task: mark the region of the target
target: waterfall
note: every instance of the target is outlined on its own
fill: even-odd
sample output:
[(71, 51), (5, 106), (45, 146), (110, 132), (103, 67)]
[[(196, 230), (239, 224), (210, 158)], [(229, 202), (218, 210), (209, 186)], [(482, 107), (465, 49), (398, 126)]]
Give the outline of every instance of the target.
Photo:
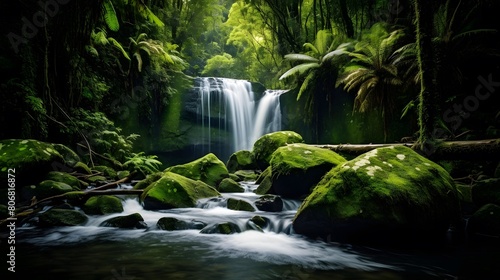
[[(276, 90), (267, 90), (260, 97), (260, 94), (254, 94), (251, 83), (244, 80), (240, 80), (224, 78), (199, 78), (199, 84), (198, 88), (199, 94), (197, 109), (202, 130), (202, 138), (209, 148), (202, 153), (213, 152), (226, 158), (235, 151), (244, 150), (251, 150), (255, 141), (261, 136), (270, 132), (281, 130), (281, 113), (279, 97), (284, 91)], [(226, 143), (221, 145), (222, 147), (219, 151), (215, 150), (212, 146), (216, 140), (220, 141), (224, 139)]]

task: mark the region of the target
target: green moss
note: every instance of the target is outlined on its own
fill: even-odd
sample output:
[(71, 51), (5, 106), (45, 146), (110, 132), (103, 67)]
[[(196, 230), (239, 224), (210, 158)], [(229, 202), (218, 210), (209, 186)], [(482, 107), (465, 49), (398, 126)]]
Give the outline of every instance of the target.
[(50, 171), (46, 176), (46, 180), (50, 180), (64, 183), (76, 189), (80, 188), (81, 186), (79, 179), (72, 175), (67, 173), (56, 171)]
[(414, 226), (432, 226), (436, 224), (446, 225), (458, 215), (458, 202), (457, 193), (451, 176), (440, 166), (421, 156), (409, 148), (401, 146), (377, 149), (359, 156), (334, 168), (324, 176), (310, 196), (308, 196), (297, 212), (294, 223), (300, 231), (308, 231), (301, 226), (309, 219), (316, 217), (322, 217), (330, 223), (335, 221), (364, 220), (384, 224)]
[(257, 173), (253, 170), (239, 170), (234, 173), (238, 178), (238, 181), (255, 181), (260, 174)]
[(74, 168), (76, 172), (84, 174), (92, 174), (92, 172), (88, 165), (82, 162), (78, 162), (74, 165), (73, 169)]
[(25, 189), (31, 194), (28, 195), (29, 197), (34, 196), (39, 200), (44, 198), (58, 195), (74, 191), (80, 190), (79, 187), (73, 187), (69, 185), (62, 182), (58, 182), (51, 180), (43, 180), (40, 184), (31, 186)]
[(235, 193), (235, 192), (239, 193), (244, 192), (244, 189), (240, 184), (233, 180), (229, 178), (226, 178), (222, 180), (220, 184), (219, 183), (218, 191), (224, 193)]
[(103, 174), (102, 175), (108, 178), (109, 178), (113, 179), (117, 177), (117, 172), (112, 168), (107, 166), (101, 165), (97, 166), (94, 166), (93, 169), (94, 170), (99, 172)]
[[(60, 153), (49, 143), (33, 140), (10, 139), (0, 140), (0, 176), (3, 178), (7, 178), (7, 173), (16, 175), (16, 186), (22, 186), (39, 183), (47, 173), (54, 169), (54, 164), (64, 164), (64, 160)], [(7, 188), (7, 184), (2, 184), (0, 188)]]
[(130, 176), (130, 171), (126, 170), (121, 170), (123, 171), (118, 171), (117, 174), (117, 178), (120, 180), (125, 178), (129, 176)]
[(135, 228), (146, 228), (147, 226), (144, 222), (144, 220), (142, 216), (138, 213), (134, 213), (126, 216), (120, 216), (108, 219), (101, 223), (100, 226), (105, 227), (111, 227), (126, 228), (130, 229)]
[(123, 208), (121, 200), (117, 196), (103, 195), (101, 196), (94, 196), (88, 199), (84, 205), (83, 205), (82, 209), (86, 214), (93, 215), (101, 215), (113, 213), (118, 213), (123, 212)]
[(223, 222), (225, 223), (220, 223), (209, 226), (206, 227), (201, 230), (200, 233), (205, 234), (230, 234), (237, 233), (241, 232), (241, 231), (237, 225), (233, 223), (229, 222)]
[(254, 192), (257, 194), (262, 195), (269, 193), (274, 193), (274, 192), (272, 188), (272, 169), (270, 166), (264, 170), (259, 176), (256, 181), (256, 183), (260, 185), (257, 188)]
[(144, 204), (144, 209), (165, 209), (176, 208), (195, 207), (197, 199), (219, 196), (221, 194), (210, 186), (200, 181), (196, 181), (178, 174), (171, 172), (165, 172), (163, 176), (144, 190), (144, 192), (141, 196), (141, 200)]
[(244, 211), (255, 212), (255, 208), (249, 203), (243, 200), (236, 199), (232, 198), (229, 198), (227, 201), (227, 208), (233, 210), (240, 211)]
[(254, 161), (261, 170), (263, 170), (268, 167), (273, 153), (277, 148), (284, 146), (288, 144), (297, 143), (304, 143), (302, 136), (295, 132), (291, 131), (280, 131), (267, 134), (259, 138), (254, 144), (252, 151), (252, 157)]
[(222, 179), (229, 177), (229, 173), (224, 163), (217, 158), (213, 153), (209, 153), (203, 157), (188, 163), (182, 165), (178, 165), (167, 168), (164, 172), (171, 172), (179, 174), (191, 179), (195, 180), (199, 180), (213, 187), (216, 187)]
[(68, 147), (64, 145), (60, 144), (52, 144), (52, 145), (56, 151), (57, 150), (62, 156), (67, 166), (72, 167), (78, 162), (81, 161), (81, 160), (77, 153)]
[(157, 173), (150, 174), (146, 176), (146, 178), (140, 181), (135, 185), (134, 184), (134, 189), (144, 189), (151, 185), (153, 183), (160, 179), (163, 175), (163, 173), (161, 172), (155, 172)]
[(246, 150), (242, 150), (234, 153), (230, 156), (226, 164), (227, 168), (229, 172), (233, 173), (239, 170), (250, 170), (257, 169), (257, 166), (253, 160), (251, 152)]

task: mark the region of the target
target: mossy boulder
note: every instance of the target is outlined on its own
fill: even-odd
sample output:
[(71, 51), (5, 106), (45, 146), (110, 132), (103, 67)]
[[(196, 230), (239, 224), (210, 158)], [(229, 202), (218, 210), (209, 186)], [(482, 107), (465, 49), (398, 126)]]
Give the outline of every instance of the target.
[(64, 145), (60, 144), (52, 144), (55, 150), (56, 150), (60, 153), (68, 167), (73, 167), (76, 163), (81, 161), (81, 159), (75, 151)]
[(92, 172), (88, 165), (82, 162), (77, 162), (73, 167), (74, 170), (79, 173), (84, 174), (92, 174)]
[(411, 240), (434, 241), (444, 236), (451, 222), (458, 220), (460, 211), (457, 192), (452, 178), (442, 167), (418, 154), (409, 148), (401, 146), (391, 146), (370, 151), (340, 165), (328, 172), (304, 201), (298, 210), (293, 222), (293, 228), (297, 233), (313, 236), (329, 237), (340, 242), (375, 243), (392, 243), (407, 242)]
[(50, 171), (45, 177), (46, 180), (50, 180), (67, 184), (68, 185), (75, 189), (79, 189), (81, 187), (81, 183), (79, 179), (72, 175), (64, 172), (56, 171)]
[(45, 198), (62, 194), (74, 191), (78, 191), (81, 189), (78, 187), (73, 187), (65, 183), (51, 180), (45, 180), (36, 185), (27, 186), (23, 188), (22, 197), (25, 199), (30, 199), (34, 196), (39, 200)]
[(219, 223), (207, 226), (200, 231), (200, 233), (205, 234), (230, 234), (238, 233), (242, 232), (238, 225), (235, 224), (231, 222), (222, 222), (224, 223)]
[(241, 150), (232, 154), (229, 158), (226, 164), (227, 168), (230, 173), (233, 173), (239, 170), (251, 170), (256, 169), (258, 168), (254, 161), (253, 162), (252, 152), (250, 151), (245, 150)]
[(237, 182), (230, 178), (224, 178), (219, 185), (218, 190), (219, 192), (224, 193), (240, 193), (245, 191), (245, 189)]
[(157, 223), (157, 227), (162, 230), (172, 231), (177, 230), (183, 230), (196, 229), (201, 230), (207, 225), (203, 222), (194, 220), (188, 221), (180, 220), (176, 218), (170, 217), (164, 217), (159, 219)]
[(285, 146), (288, 144), (297, 143), (305, 143), (301, 135), (295, 132), (291, 131), (279, 131), (266, 134), (260, 137), (254, 144), (252, 151), (252, 156), (253, 160), (259, 169), (263, 170), (268, 167), (271, 159), (272, 154), (280, 147)]
[(282, 211), (283, 207), (283, 201), (280, 197), (275, 195), (268, 194), (260, 197), (258, 199), (255, 203), (256, 207), (260, 210), (262, 211), (273, 212), (278, 212)]
[(243, 211), (254, 212), (255, 210), (255, 208), (248, 202), (243, 200), (231, 198), (230, 197), (227, 201), (227, 208), (233, 210), (239, 211)]
[(39, 215), (39, 226), (45, 227), (56, 226), (72, 226), (83, 225), (88, 221), (88, 217), (84, 214), (80, 212), (75, 210), (65, 209), (51, 209)]
[[(53, 171), (56, 166), (65, 165), (64, 159), (60, 153), (54, 148), (52, 144), (35, 140), (5, 139), (7, 140), (0, 140), (0, 178), (7, 178), (8, 174), (15, 175), (16, 181), (16, 186), (24, 186), (39, 183), (49, 171)], [(1, 184), (0, 188), (7, 188), (8, 184)]]
[(472, 200), (477, 207), (480, 207), (486, 204), (491, 203), (498, 205), (500, 205), (500, 179), (494, 178), (478, 181), (474, 184), (471, 190), (471, 194)]
[(163, 175), (163, 173), (161, 172), (157, 172), (155, 173), (149, 174), (143, 179), (136, 184), (135, 184), (133, 188), (136, 189), (144, 189), (151, 185), (153, 183), (159, 180)]
[(184, 208), (196, 206), (197, 200), (203, 198), (220, 196), (220, 193), (212, 187), (203, 182), (194, 180), (172, 172), (165, 172), (161, 178), (146, 188), (141, 196), (141, 201), (145, 209), (150, 210), (155, 210), (177, 208)]
[(122, 171), (118, 171), (117, 174), (117, 178), (120, 180), (125, 178), (129, 176), (130, 176), (130, 171), (126, 170), (120, 170)]
[(472, 215), (469, 219), (467, 225), (467, 231), (471, 238), (474, 239), (484, 237), (486, 236), (495, 238), (497, 241), (500, 236), (500, 206), (495, 204), (490, 204), (484, 205)]
[(270, 193), (276, 193), (272, 189), (272, 169), (270, 165), (269, 167), (264, 170), (259, 176), (256, 181), (256, 184), (258, 184), (257, 190), (253, 191), (257, 194), (262, 195)]
[(209, 153), (203, 157), (188, 163), (180, 165), (173, 166), (166, 169), (165, 172), (170, 172), (179, 174), (191, 179), (195, 180), (199, 180), (213, 187), (215, 187), (225, 178), (229, 177), (229, 173), (224, 163), (219, 159), (213, 153)]
[(99, 196), (94, 196), (89, 198), (82, 207), (82, 209), (86, 214), (93, 215), (100, 215), (123, 212), (123, 208), (122, 201), (118, 197), (109, 195), (101, 195)]
[(238, 181), (246, 181), (244, 182), (254, 181), (257, 179), (260, 174), (253, 170), (239, 170), (234, 173), (238, 178)]
[(93, 166), (93, 170), (98, 172), (102, 174), (101, 175), (108, 178), (113, 179), (117, 177), (117, 173), (113, 168), (106, 166), (103, 165)]
[(129, 229), (142, 229), (147, 228), (147, 224), (144, 221), (143, 217), (138, 213), (134, 213), (129, 215), (123, 216), (114, 217), (106, 220), (102, 222), (99, 226), (104, 227), (113, 227)]
[(272, 186), (268, 193), (278, 194), (283, 197), (290, 198), (302, 198), (310, 194), (312, 189), (328, 171), (340, 164), (346, 162), (345, 158), (330, 150), (312, 146), (305, 144), (291, 144), (278, 148), (272, 155), (270, 162), (273, 176), (271, 178), (272, 182)]

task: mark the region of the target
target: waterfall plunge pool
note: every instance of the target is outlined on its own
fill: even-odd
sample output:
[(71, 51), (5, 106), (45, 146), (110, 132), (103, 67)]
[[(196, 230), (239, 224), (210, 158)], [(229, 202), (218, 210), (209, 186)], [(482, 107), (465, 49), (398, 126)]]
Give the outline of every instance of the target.
[[(18, 228), (16, 246), (16, 275), (37, 273), (41, 279), (323, 279), (462, 279), (456, 277), (460, 259), (455, 252), (444, 251), (426, 252), (408, 252), (361, 247), (309, 239), (294, 233), (291, 226), (293, 217), (301, 201), (284, 200), (284, 210), (280, 212), (251, 212), (230, 210), (225, 207), (226, 199), (231, 198), (242, 199), (252, 203), (259, 197), (252, 191), (257, 186), (251, 183), (243, 183), (248, 192), (223, 194), (223, 199), (208, 199), (200, 201), (197, 207), (156, 211), (145, 211), (136, 198), (123, 198), (124, 213), (99, 216), (91, 216), (86, 225), (71, 227), (39, 228), (27, 226)], [(182, 220), (197, 220), (210, 224), (229, 221), (242, 226), (256, 214), (266, 218), (271, 222), (262, 232), (250, 230), (228, 235), (220, 234), (203, 234), (198, 230), (163, 231), (157, 228), (156, 223), (161, 217), (172, 217)], [(141, 213), (149, 229), (120, 229), (98, 226), (101, 222), (111, 217)]]

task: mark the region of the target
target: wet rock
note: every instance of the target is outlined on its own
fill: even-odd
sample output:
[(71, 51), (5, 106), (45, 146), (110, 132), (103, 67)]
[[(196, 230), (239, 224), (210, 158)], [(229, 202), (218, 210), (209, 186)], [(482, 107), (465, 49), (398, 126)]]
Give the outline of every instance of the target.
[(224, 193), (241, 193), (245, 191), (243, 187), (238, 183), (232, 179), (228, 178), (224, 178), (219, 185), (218, 190), (219, 192)]
[(213, 153), (209, 153), (203, 157), (188, 163), (182, 165), (178, 165), (167, 168), (164, 172), (170, 172), (178, 174), (194, 180), (199, 180), (213, 187), (215, 187), (225, 178), (229, 177), (229, 173), (224, 163), (217, 158)]
[[(60, 153), (54, 148), (52, 144), (35, 140), (7, 139), (5, 140), (0, 140), (0, 178), (7, 178), (8, 174), (14, 174), (16, 178), (16, 186), (20, 187), (32, 184), (37, 184), (42, 180), (48, 172), (54, 169), (53, 164), (65, 165), (64, 159)], [(0, 188), (7, 188), (8, 184), (0, 184)]]
[(84, 214), (80, 212), (75, 210), (63, 209), (51, 209), (39, 215), (39, 226), (45, 227), (56, 226), (73, 226), (85, 224), (88, 220), (88, 217)]
[(144, 189), (151, 185), (153, 183), (159, 180), (163, 175), (163, 173), (161, 172), (155, 172), (157, 173), (150, 174), (146, 176), (147, 177), (143, 179), (136, 184), (134, 185), (134, 189)]
[(283, 203), (282, 199), (278, 196), (274, 195), (263, 195), (255, 202), (255, 206), (260, 210), (262, 211), (273, 212), (278, 212), (282, 211), (283, 207)]
[(198, 229), (199, 230), (203, 229), (206, 225), (204, 222), (194, 220), (188, 221), (179, 220), (175, 218), (171, 217), (164, 217), (159, 219), (157, 223), (157, 227), (160, 229), (169, 231), (180, 230)]
[(227, 168), (230, 173), (234, 173), (239, 170), (251, 170), (259, 168), (257, 166), (253, 160), (251, 151), (244, 150), (240, 150), (232, 154), (229, 158), (226, 164)]
[(310, 194), (312, 190), (324, 175), (333, 168), (342, 163), (346, 162), (345, 158), (330, 150), (305, 144), (291, 144), (279, 148), (273, 153), (270, 161), (270, 165), (272, 169), (272, 176), (271, 177), (273, 193), (288, 198), (302, 198)]
[(258, 215), (251, 217), (250, 221), (257, 225), (261, 228), (265, 228), (269, 223), (269, 222), (268, 218), (263, 217)]
[(227, 201), (227, 208), (232, 210), (241, 211), (245, 211), (254, 212), (255, 210), (255, 208), (249, 203), (243, 200), (236, 199), (232, 198), (229, 198)]
[(115, 196), (105, 195), (95, 196), (89, 198), (82, 207), (82, 209), (86, 214), (93, 215), (100, 215), (123, 212), (123, 207), (122, 202), (119, 198)]
[(255, 181), (259, 175), (258, 173), (257, 173), (253, 170), (239, 170), (234, 173), (239, 179), (239, 181), (247, 181), (245, 182), (251, 181)]
[(117, 178), (120, 180), (129, 176), (130, 176), (130, 171), (126, 170), (121, 170), (123, 171), (118, 171), (117, 174)]
[(260, 185), (257, 188), (254, 192), (257, 194), (261, 195), (268, 194), (272, 194), (276, 193), (272, 187), (272, 169), (270, 165), (269, 167), (264, 170), (259, 176), (256, 181), (256, 184)]
[(144, 221), (143, 217), (138, 213), (134, 213), (126, 216), (120, 216), (108, 219), (101, 223), (99, 226), (104, 227), (114, 227), (132, 229), (142, 229), (147, 228), (147, 224)]
[(280, 131), (276, 132), (272, 132), (260, 137), (254, 144), (252, 151), (252, 157), (254, 161), (260, 170), (266, 169), (269, 165), (271, 157), (275, 150), (279, 148), (288, 144), (297, 143), (303, 143), (304, 141), (301, 135), (295, 132), (291, 131)]
[(311, 194), (304, 200), (293, 221), (293, 228), (298, 233), (313, 236), (328, 236), (335, 241), (359, 243), (389, 243), (408, 242), (412, 240), (435, 240), (444, 237), (450, 224), (459, 219), (460, 212), (457, 192), (452, 178), (442, 167), (406, 147), (400, 146), (375, 149), (338, 166), (326, 174)]
[(97, 166), (94, 166), (93, 169), (94, 170), (101, 173), (102, 175), (102, 176), (113, 179), (117, 177), (117, 172), (112, 168), (107, 166), (101, 165)]
[(196, 181), (178, 174), (170, 172), (165, 172), (161, 178), (146, 188), (140, 198), (144, 208), (148, 210), (155, 210), (192, 207), (196, 206), (197, 200), (203, 198), (215, 197), (220, 196), (220, 193), (212, 187), (200, 181)]
[(56, 150), (60, 153), (64, 160), (66, 165), (69, 167), (73, 167), (76, 163), (81, 161), (81, 160), (77, 153), (68, 147), (64, 145), (60, 144), (52, 144), (55, 150)]
[(200, 233), (205, 234), (229, 234), (240, 233), (241, 229), (235, 224), (231, 222), (225, 222), (223, 223), (219, 223), (207, 226), (200, 231)]
[(26, 186), (28, 187), (23, 188), (22, 195), (23, 199), (30, 199), (34, 196), (39, 200), (45, 198), (53, 196), (59, 195), (70, 192), (80, 190), (80, 187), (73, 187), (67, 184), (62, 182), (58, 182), (51, 180), (45, 180), (40, 183), (36, 185)]
[(92, 174), (92, 172), (88, 165), (82, 162), (77, 162), (73, 167), (76, 172), (83, 174)]

